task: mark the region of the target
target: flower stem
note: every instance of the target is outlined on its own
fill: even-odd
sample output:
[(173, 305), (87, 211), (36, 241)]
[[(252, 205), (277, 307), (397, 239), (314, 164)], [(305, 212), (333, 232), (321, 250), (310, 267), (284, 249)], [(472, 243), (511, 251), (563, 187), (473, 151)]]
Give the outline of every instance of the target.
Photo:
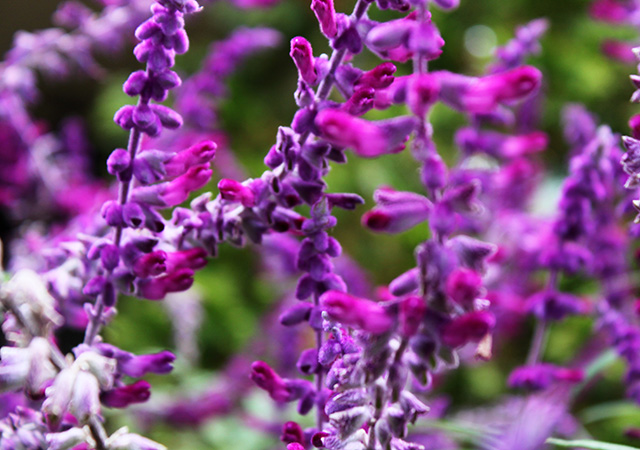
[[(140, 147), (141, 141), (142, 133), (138, 128), (134, 127), (130, 131), (128, 143), (128, 152), (130, 156), (130, 167), (121, 173), (118, 197), (118, 201), (121, 206), (127, 203), (133, 179), (133, 162)], [(95, 303), (94, 310), (90, 317), (89, 322), (87, 326), (83, 343), (90, 346), (99, 332), (102, 325), (102, 318), (105, 308), (104, 295), (100, 295)], [(121, 243), (123, 227), (119, 225), (115, 228), (113, 241), (115, 246), (119, 248)], [(109, 271), (107, 278), (111, 278), (112, 271)]]

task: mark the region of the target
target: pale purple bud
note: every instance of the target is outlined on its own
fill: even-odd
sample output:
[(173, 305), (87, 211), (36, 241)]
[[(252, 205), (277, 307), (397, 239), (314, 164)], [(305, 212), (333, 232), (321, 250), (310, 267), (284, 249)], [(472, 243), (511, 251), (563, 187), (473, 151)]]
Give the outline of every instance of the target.
[(115, 201), (108, 201), (102, 206), (101, 213), (107, 224), (114, 227), (119, 227), (125, 225), (122, 214), (122, 206)]
[[(151, 104), (150, 107), (154, 114), (160, 121), (163, 126), (169, 129), (176, 129), (182, 126), (183, 122), (181, 115), (172, 109), (166, 106), (157, 104)], [(134, 122), (135, 120), (135, 114), (134, 116)]]
[(122, 206), (122, 214), (123, 220), (128, 227), (135, 228), (140, 228), (144, 224), (145, 220), (145, 216), (143, 210), (138, 203), (131, 201)]
[(414, 394), (407, 390), (404, 390), (400, 395), (400, 405), (404, 412), (409, 418), (409, 420), (413, 425), (418, 417), (418, 416), (426, 414), (430, 411), (430, 408), (417, 398)]
[(102, 343), (97, 345), (100, 354), (106, 357), (115, 359), (117, 363), (117, 371), (125, 375), (135, 378), (141, 377), (148, 373), (166, 374), (170, 372), (173, 368), (172, 364), (176, 357), (169, 351), (163, 351), (151, 354), (136, 355), (122, 350), (109, 344)]
[(145, 129), (154, 123), (157, 119), (156, 115), (148, 104), (142, 103), (143, 104), (136, 105), (132, 113), (132, 119), (135, 125), (141, 129)]
[(287, 326), (291, 326), (296, 325), (305, 321), (309, 319), (309, 316), (313, 307), (310, 303), (302, 302), (291, 307), (286, 310), (280, 315), (279, 320), (281, 324)]
[(102, 276), (99, 275), (92, 278), (87, 282), (82, 291), (84, 295), (91, 297), (96, 297), (102, 293), (106, 282), (106, 279)]
[(136, 38), (142, 41), (150, 38), (162, 32), (159, 24), (152, 20), (153, 19), (149, 19), (144, 22), (136, 28), (135, 33)]
[(330, 366), (338, 357), (342, 355), (342, 347), (340, 344), (340, 342), (335, 339), (330, 338), (322, 345), (319, 351), (318, 356), (319, 363), (323, 366), (326, 367)]
[(365, 43), (374, 50), (381, 51), (390, 50), (400, 46), (405, 46), (409, 38), (411, 32), (416, 26), (415, 13), (404, 18), (389, 21), (376, 25), (370, 30), (366, 36)]
[(24, 386), (31, 395), (41, 395), (45, 382), (55, 376), (55, 369), (50, 361), (50, 345), (45, 338), (36, 337), (32, 339), (27, 348), (18, 348), (5, 346), (0, 349), (0, 392), (17, 389)]
[(125, 105), (116, 112), (114, 116), (114, 122), (124, 129), (129, 130), (134, 127), (133, 114), (134, 106), (130, 105)]
[(296, 364), (297, 369), (304, 375), (310, 375), (316, 373), (319, 368), (318, 357), (318, 353), (315, 348), (311, 348), (303, 351), (300, 356)]
[(140, 70), (132, 73), (124, 84), (123, 87), (123, 91), (128, 95), (133, 97), (141, 94), (149, 80), (147, 73), (144, 71)]
[(178, 54), (183, 54), (187, 52), (189, 48), (189, 41), (187, 33), (183, 30), (178, 30), (174, 35), (170, 37), (169, 41), (170, 43), (170, 47)]

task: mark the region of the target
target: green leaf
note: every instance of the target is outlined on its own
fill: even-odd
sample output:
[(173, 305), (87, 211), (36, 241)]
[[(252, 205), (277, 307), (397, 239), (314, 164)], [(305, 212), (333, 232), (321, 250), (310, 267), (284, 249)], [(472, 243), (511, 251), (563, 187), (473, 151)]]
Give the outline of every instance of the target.
[(640, 411), (635, 403), (628, 401), (619, 401), (615, 402), (609, 402), (596, 405), (587, 408), (580, 413), (580, 415), (583, 424), (588, 424), (599, 421), (618, 418), (625, 416), (633, 416), (638, 417)]
[(592, 440), (573, 440), (571, 441), (553, 438), (548, 438), (546, 443), (565, 448), (577, 448), (595, 450), (640, 450), (637, 448), (623, 445), (615, 444)]

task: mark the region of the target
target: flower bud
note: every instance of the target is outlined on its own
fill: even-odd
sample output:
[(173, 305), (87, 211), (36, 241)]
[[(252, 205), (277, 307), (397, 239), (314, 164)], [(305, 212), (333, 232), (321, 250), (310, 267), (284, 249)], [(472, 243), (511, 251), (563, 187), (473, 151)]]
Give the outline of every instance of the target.
[(291, 48), (290, 55), (298, 69), (299, 74), (301, 79), (310, 85), (314, 85), (316, 82), (318, 77), (314, 65), (313, 52), (310, 43), (304, 38), (299, 36), (291, 39)]
[(336, 15), (333, 0), (312, 0), (311, 7), (318, 20), (322, 33), (328, 38), (333, 38), (337, 33)]

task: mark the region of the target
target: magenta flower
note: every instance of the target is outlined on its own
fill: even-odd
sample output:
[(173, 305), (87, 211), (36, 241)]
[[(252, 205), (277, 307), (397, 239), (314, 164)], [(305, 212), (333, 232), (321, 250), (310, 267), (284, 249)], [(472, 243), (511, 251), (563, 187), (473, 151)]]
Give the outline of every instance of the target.
[(324, 310), (335, 320), (345, 325), (351, 326), (373, 334), (381, 334), (387, 332), (393, 324), (393, 320), (381, 305), (370, 300), (357, 297), (351, 295), (340, 291), (330, 290), (320, 296), (320, 304)]
[(469, 342), (478, 342), (490, 332), (496, 324), (496, 320), (493, 314), (487, 311), (478, 311), (465, 314), (454, 319), (443, 328), (442, 335), (442, 339), (445, 344), (453, 348), (459, 347)]

